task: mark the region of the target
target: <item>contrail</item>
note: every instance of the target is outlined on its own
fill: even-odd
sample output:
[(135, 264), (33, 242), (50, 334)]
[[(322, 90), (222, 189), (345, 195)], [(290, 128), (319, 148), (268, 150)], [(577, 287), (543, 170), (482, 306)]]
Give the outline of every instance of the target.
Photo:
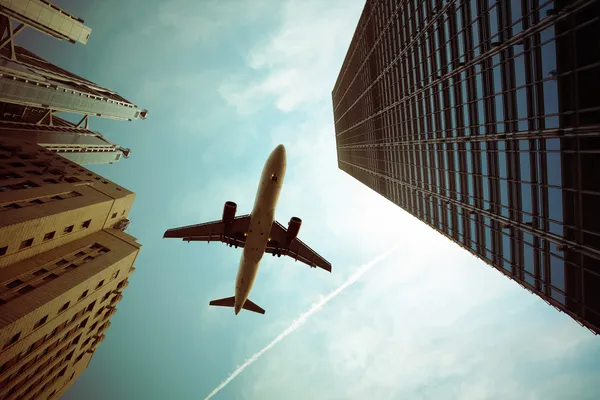
[(339, 287), (315, 304), (307, 311), (301, 314), (299, 318), (293, 321), (291, 325), (271, 342), (262, 349), (256, 353), (247, 360), (239, 367), (224, 381), (209, 394), (204, 400), (208, 400), (220, 391), (249, 366), (256, 361), (265, 353), (272, 348), (279, 342), (292, 333), (310, 318), (314, 314), (319, 311), (322, 307), (359, 279), (371, 268), (382, 261), (394, 252), (399, 247), (397, 246), (374, 259), (370, 262), (362, 266)]

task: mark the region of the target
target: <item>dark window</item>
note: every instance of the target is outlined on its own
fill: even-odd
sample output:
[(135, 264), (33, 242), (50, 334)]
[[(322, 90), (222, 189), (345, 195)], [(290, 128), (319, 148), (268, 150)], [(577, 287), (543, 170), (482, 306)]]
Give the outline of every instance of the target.
[(35, 289), (34, 287), (30, 285), (27, 285), (18, 290), (18, 292), (21, 294), (25, 294), (29, 292), (34, 290)]
[(48, 272), (49, 271), (43, 268), (42, 268), (38, 270), (33, 273), (34, 276), (37, 276), (42, 275)]
[(82, 334), (79, 334), (72, 342), (72, 344), (76, 345), (77, 344), (78, 344), (81, 338)]
[(54, 231), (47, 233), (44, 235), (44, 239), (43, 239), (44, 241), (49, 240), (54, 238), (56, 232)]
[[(96, 303), (96, 301), (93, 301), (93, 302), (89, 304), (86, 310), (87, 311), (89, 312), (92, 311), (92, 310)], [(87, 319), (86, 320), (87, 322)]]
[(117, 217), (117, 213), (113, 213), (112, 216), (112, 218), (116, 218)]
[(91, 223), (91, 219), (89, 220), (88, 220), (82, 223), (82, 228), (87, 228), (89, 227)]
[(57, 262), (56, 263), (57, 266), (61, 266), (66, 264), (69, 262), (64, 259), (62, 259)]
[(14, 179), (18, 178), (22, 178), (23, 177), (13, 172), (2, 172), (4, 173), (0, 173), (0, 179), (9, 179), (14, 178)]
[(98, 284), (96, 288), (97, 289), (101, 287), (102, 285), (103, 287), (104, 281), (105, 280), (101, 280)]
[(19, 248), (21, 249), (29, 247), (33, 244), (33, 238), (32, 238), (22, 241)]
[(28, 170), (30, 171), (26, 171), (26, 173), (34, 175), (42, 175), (42, 173), (36, 170)]
[(75, 257), (80, 257), (85, 255), (86, 253), (81, 251), (79, 252), (76, 254), (75, 253)]
[(80, 180), (78, 178), (74, 177), (69, 177), (65, 178), (65, 181), (71, 183), (79, 182)]
[(15, 203), (11, 203), (13, 204), (9, 204), (5, 206), (3, 206), (3, 208), (8, 209), (17, 209), (21, 208), (21, 206)]
[(70, 225), (72, 226), (69, 226), (65, 228), (64, 229), (64, 233), (69, 233), (73, 231), (74, 225)]
[(14, 288), (24, 283), (24, 282), (19, 279), (16, 279), (6, 285), (7, 288)]
[(120, 215), (125, 215), (126, 210), (123, 210), (122, 214)]
[(59, 313), (63, 312), (68, 309), (68, 308), (70, 304), (70, 302), (67, 302), (60, 308)]
[(81, 300), (81, 299), (85, 298), (88, 294), (88, 290), (85, 290), (82, 294), (79, 299)]
[(12, 162), (8, 164), (14, 167), (25, 167), (25, 164), (24, 164), (20, 162)]
[(89, 262), (95, 258), (91, 256), (88, 256), (84, 258), (85, 263), (86, 262)]
[(58, 200), (62, 200), (63, 198), (62, 196), (58, 195), (54, 196), (52, 196), (51, 199)]
[(118, 276), (120, 272), (120, 270), (117, 270), (113, 275), (112, 277), (114, 278), (112, 279), (116, 279)]
[(71, 263), (73, 264), (71, 264), (66, 267), (65, 266), (65, 270), (72, 270), (78, 268), (78, 266), (79, 265)]
[(50, 281), (55, 279), (59, 276), (53, 273), (52, 273), (43, 278), (43, 280), (48, 281)]
[(42, 204), (45, 202), (40, 199), (35, 199), (33, 200), (32, 200), (28, 203), (35, 204)]
[(46, 178), (48, 179), (44, 179), (43, 182), (55, 184), (56, 184), (60, 183), (56, 180), (51, 178)]
[(0, 256), (2, 256), (6, 254), (8, 246), (3, 246), (5, 247), (0, 247)]
[(25, 160), (32, 159), (35, 157), (29, 154), (20, 154), (18, 157)]
[(69, 193), (70, 197), (78, 197), (83, 195), (78, 192), (74, 191), (73, 191)]
[(110, 291), (109, 293), (105, 293), (107, 294), (102, 298), (102, 302), (108, 299), (110, 295)]
[(21, 333), (19, 332), (10, 339), (9, 342), (6, 343), (4, 347), (5, 348), (15, 343), (19, 340), (20, 336)]
[(47, 319), (48, 319), (48, 315), (45, 316), (39, 320), (37, 324), (36, 323), (35, 328), (37, 328), (46, 323)]

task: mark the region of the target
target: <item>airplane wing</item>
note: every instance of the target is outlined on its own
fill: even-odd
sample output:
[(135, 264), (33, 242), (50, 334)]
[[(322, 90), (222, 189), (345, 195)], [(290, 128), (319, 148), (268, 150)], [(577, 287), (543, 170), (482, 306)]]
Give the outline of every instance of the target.
[(181, 238), (185, 241), (203, 241), (207, 242), (214, 241), (220, 241), (224, 243), (233, 245), (237, 247), (244, 247), (246, 238), (245, 235), (249, 227), (250, 221), (250, 214), (235, 217), (227, 226), (222, 220), (209, 222), (201, 224), (187, 226), (169, 229), (164, 234), (163, 238)]
[(296, 237), (286, 247), (287, 229), (277, 221), (274, 221), (270, 235), (270, 240), (265, 251), (266, 253), (287, 255), (312, 267), (319, 267), (327, 271), (331, 272), (331, 264), (321, 256)]

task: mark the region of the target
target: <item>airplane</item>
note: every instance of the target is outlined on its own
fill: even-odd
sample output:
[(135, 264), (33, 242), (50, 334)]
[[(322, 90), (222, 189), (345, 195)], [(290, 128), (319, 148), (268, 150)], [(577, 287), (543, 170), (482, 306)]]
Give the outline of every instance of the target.
[(263, 168), (253, 208), (250, 214), (235, 216), (237, 205), (233, 200), (225, 202), (221, 220), (205, 223), (169, 229), (165, 232), (163, 238), (180, 238), (184, 241), (220, 241), (231, 247), (243, 247), (235, 285), (235, 296), (211, 301), (209, 305), (214, 306), (233, 307), (236, 316), (242, 309), (262, 314), (266, 311), (248, 299), (249, 294), (254, 284), (262, 257), (266, 252), (278, 257), (284, 255), (293, 258), (314, 268), (319, 267), (331, 273), (331, 264), (300, 240), (297, 236), (302, 223), (301, 219), (294, 216), (290, 219), (287, 229), (273, 218), (286, 172), (286, 149), (281, 143), (270, 154)]

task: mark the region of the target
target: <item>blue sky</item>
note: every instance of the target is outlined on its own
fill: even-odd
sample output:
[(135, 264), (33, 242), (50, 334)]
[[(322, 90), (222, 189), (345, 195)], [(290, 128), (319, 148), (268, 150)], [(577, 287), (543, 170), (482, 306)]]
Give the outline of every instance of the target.
[[(371, 270), (226, 386), (214, 399), (468, 399), (595, 399), (599, 397), (600, 341), (594, 335), (371, 190), (337, 169), (330, 93), (365, 1), (352, 0), (158, 1), (121, 1), (83, 2), (63, 0), (56, 3), (84, 20), (93, 29), (88, 45), (70, 45), (28, 30), (19, 41), (46, 59), (115, 91), (151, 112), (147, 120), (130, 122), (91, 119), (91, 128), (133, 151), (131, 158), (116, 164), (91, 168), (137, 193), (130, 231), (143, 245), (134, 274), (103, 341), (87, 369), (63, 399), (196, 399), (205, 397), (242, 363), (284, 331), (296, 318), (340, 285), (360, 267), (396, 244), (400, 250)], [(265, 257), (250, 299), (268, 311), (263, 315), (208, 307), (209, 300), (232, 295), (241, 250), (218, 245), (161, 239), (165, 229), (220, 218), (224, 201), (237, 201), (239, 213), (250, 212), (263, 162), (279, 142), (287, 146), (288, 170), (276, 217), (284, 225), (293, 214), (303, 219), (300, 237), (333, 263), (333, 274), (315, 270), (287, 259)]]

